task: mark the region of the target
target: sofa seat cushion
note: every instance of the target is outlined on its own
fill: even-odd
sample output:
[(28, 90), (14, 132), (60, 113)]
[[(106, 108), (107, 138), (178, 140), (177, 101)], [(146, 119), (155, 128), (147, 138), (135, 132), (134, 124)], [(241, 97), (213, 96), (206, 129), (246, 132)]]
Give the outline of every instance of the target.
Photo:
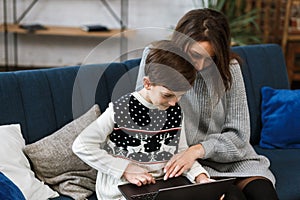
[[(55, 198), (51, 198), (51, 200), (72, 200), (74, 199), (68, 196), (62, 195), (60, 195), (60, 196)], [(86, 199), (90, 200), (97, 200), (96, 193), (94, 192), (93, 195), (92, 195)]]
[(256, 145), (255, 149), (258, 154), (264, 155), (269, 158), (271, 164), (270, 169), (274, 174), (276, 178), (276, 189), (279, 195), (279, 199), (290, 200), (298, 200), (300, 196), (299, 184), (300, 182), (300, 175), (299, 171), (300, 161), (300, 149), (264, 149)]

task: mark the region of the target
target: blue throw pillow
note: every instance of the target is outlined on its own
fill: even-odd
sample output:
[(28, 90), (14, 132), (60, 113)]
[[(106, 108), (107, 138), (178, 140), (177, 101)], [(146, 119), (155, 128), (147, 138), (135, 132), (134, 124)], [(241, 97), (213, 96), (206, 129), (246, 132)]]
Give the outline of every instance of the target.
[(261, 106), (262, 128), (260, 144), (261, 147), (266, 148), (272, 149), (277, 148), (300, 148), (300, 90), (275, 89), (268, 87), (264, 87), (261, 89), (262, 97), (262, 102)]
[(20, 189), (8, 178), (1, 172), (0, 173), (0, 199), (11, 200), (25, 200), (25, 198)]

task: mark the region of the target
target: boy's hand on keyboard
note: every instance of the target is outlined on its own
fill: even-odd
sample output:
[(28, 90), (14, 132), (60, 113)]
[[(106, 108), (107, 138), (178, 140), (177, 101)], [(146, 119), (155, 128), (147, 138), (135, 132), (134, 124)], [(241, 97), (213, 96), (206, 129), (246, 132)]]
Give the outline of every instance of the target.
[(147, 172), (147, 170), (132, 163), (130, 163), (127, 167), (124, 173), (123, 172), (123, 177), (128, 181), (131, 183), (136, 185), (139, 186), (153, 183), (153, 184), (155, 183), (155, 179), (154, 178), (151, 174)]

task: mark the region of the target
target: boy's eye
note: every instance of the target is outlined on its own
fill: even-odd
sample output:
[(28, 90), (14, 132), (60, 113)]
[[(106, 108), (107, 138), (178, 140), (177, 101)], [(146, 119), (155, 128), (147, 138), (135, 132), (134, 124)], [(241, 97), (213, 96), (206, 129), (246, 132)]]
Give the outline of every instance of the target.
[(163, 94), (162, 96), (165, 98), (171, 98), (175, 95), (169, 94)]

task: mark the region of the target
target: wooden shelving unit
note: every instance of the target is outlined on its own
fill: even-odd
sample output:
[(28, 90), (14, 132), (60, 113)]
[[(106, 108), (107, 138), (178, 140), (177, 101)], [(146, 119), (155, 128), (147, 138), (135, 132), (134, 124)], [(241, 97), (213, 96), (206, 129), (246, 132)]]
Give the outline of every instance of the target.
[(3, 32), (5, 44), (4, 50), (5, 52), (5, 65), (6, 71), (10, 71), (9, 68), (10, 64), (8, 60), (8, 53), (9, 55), (8, 46), (8, 34), (13, 34), (13, 53), (14, 61), (13, 65), (18, 67), (18, 42), (17, 38), (19, 34), (43, 35), (54, 36), (62, 36), (85, 37), (89, 37), (108, 38), (113, 37), (120, 38), (120, 49), (121, 61), (126, 60), (127, 58), (126, 54), (123, 53), (127, 51), (127, 36), (133, 32), (131, 31), (127, 31), (128, 13), (128, 0), (120, 0), (121, 7), (120, 16), (119, 18), (110, 6), (107, 0), (100, 0), (113, 17), (118, 21), (120, 25), (120, 29), (111, 29), (108, 31), (96, 31), (88, 32), (83, 30), (79, 27), (57, 26), (52, 26), (42, 25), (47, 29), (41, 30), (29, 31), (20, 27), (21, 21), (30, 11), (39, 0), (32, 0), (31, 4), (30, 4), (18, 18), (16, 15), (16, 10), (17, 2), (13, 0), (13, 17), (14, 15), (13, 23), (7, 23), (7, 13), (8, 15), (7, 6), (7, 0), (3, 0), (3, 6), (4, 20), (3, 24), (0, 24), (0, 32)]
[(288, 33), (287, 37), (286, 35), (287, 39), (287, 40), (291, 40), (293, 41), (295, 40), (300, 41), (300, 30), (292, 27), (291, 27), (287, 30), (289, 30)]
[(290, 83), (292, 84), (293, 81), (300, 81), (300, 66), (298, 62), (297, 64), (297, 58), (300, 54), (300, 30), (295, 27), (291, 26), (292, 25), (290, 22), (292, 15), (292, 9), (294, 8), (298, 9), (300, 5), (300, 0), (287, 0), (286, 11), (285, 19), (284, 24), (284, 29), (282, 43), (282, 47), (286, 62)]
[[(106, 38), (115, 36), (116, 37), (120, 37), (121, 30), (119, 29), (112, 29), (108, 31), (103, 31), (99, 32), (93, 31), (95, 32), (87, 32), (78, 27), (74, 27), (56, 26), (45, 26), (46, 30), (37, 30), (33, 32), (30, 32), (24, 29), (19, 27), (19, 24), (7, 24), (7, 32), (11, 33), (26, 34), (44, 35), (63, 36), (70, 36), (91, 37), (99, 37)], [(2, 33), (5, 29), (4, 24), (0, 24), (0, 30)]]

